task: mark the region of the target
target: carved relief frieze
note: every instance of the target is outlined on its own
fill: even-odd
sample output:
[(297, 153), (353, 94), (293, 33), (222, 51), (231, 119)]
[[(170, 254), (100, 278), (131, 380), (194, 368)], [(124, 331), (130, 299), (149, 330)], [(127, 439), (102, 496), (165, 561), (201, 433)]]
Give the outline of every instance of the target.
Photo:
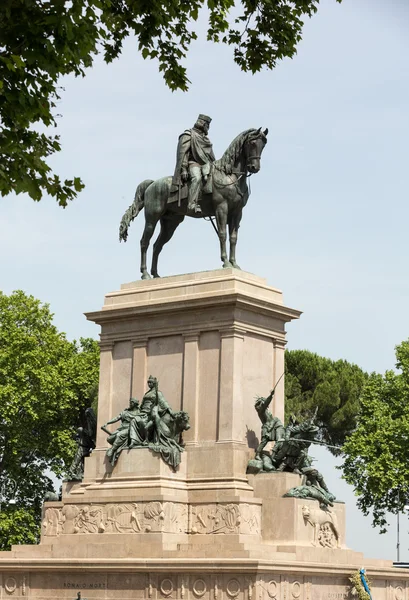
[[(64, 505), (62, 509), (61, 508), (63, 526), (63, 530), (62, 532), (67, 534), (78, 533), (78, 529), (76, 528), (75, 521), (79, 513), (79, 508), (75, 505)], [(43, 531), (43, 535), (48, 535), (47, 531)]]
[(190, 533), (199, 534), (242, 534), (259, 535), (261, 518), (260, 508), (258, 505), (242, 504), (227, 504), (216, 503), (212, 504), (194, 504), (189, 507), (190, 513), (189, 517)]
[(244, 534), (257, 535), (261, 534), (261, 510), (260, 506), (256, 505), (248, 504), (240, 504), (240, 516), (241, 518), (240, 533)]
[(141, 512), (136, 503), (126, 503), (122, 504), (111, 504), (106, 507), (105, 532), (110, 533), (140, 533), (143, 531), (141, 523)]
[(45, 511), (43, 520), (42, 524), (44, 535), (52, 536), (56, 536), (60, 534), (62, 530), (62, 526), (63, 522), (62, 516), (61, 509), (52, 507), (54, 508), (47, 508)]
[(143, 514), (144, 532), (151, 532), (186, 533), (188, 525), (188, 512), (186, 504), (169, 502), (151, 502), (144, 505)]
[(319, 545), (328, 548), (340, 548), (340, 533), (336, 513), (328, 509), (314, 508), (304, 505), (301, 509), (304, 521), (306, 525), (310, 525), (313, 529), (313, 538), (312, 545), (316, 546)]
[(74, 520), (74, 527), (77, 533), (101, 533), (105, 531), (104, 516), (103, 506), (99, 505), (92, 505), (90, 506), (86, 505), (81, 507), (78, 514)]
[(153, 532), (186, 533), (188, 528), (188, 504), (169, 502), (150, 502), (144, 503), (87, 504), (83, 505), (66, 504), (61, 508), (46, 508), (42, 525), (42, 536), (53, 536), (61, 534), (90, 534), (113, 533), (148, 533)]
[(42, 536), (54, 536), (62, 534), (147, 533), (181, 533), (204, 534), (235, 534), (260, 535), (261, 523), (261, 510), (259, 505), (231, 503), (188, 504), (184, 503), (152, 501), (104, 504), (66, 504), (61, 508), (46, 508), (42, 525)]
[(237, 504), (202, 504), (190, 506), (190, 529), (191, 533), (206, 534), (214, 534), (239, 533), (240, 519), (240, 511)]

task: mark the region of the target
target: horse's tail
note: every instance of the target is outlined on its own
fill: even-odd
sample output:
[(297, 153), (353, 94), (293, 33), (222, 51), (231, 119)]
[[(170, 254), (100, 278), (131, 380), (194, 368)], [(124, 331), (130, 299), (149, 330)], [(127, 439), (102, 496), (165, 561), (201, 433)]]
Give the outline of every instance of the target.
[(128, 229), (131, 222), (137, 217), (139, 213), (144, 207), (144, 197), (146, 190), (153, 182), (153, 180), (149, 180), (147, 179), (140, 183), (137, 188), (135, 194), (134, 200), (133, 202), (122, 217), (119, 229), (119, 241), (123, 241), (126, 242), (128, 237)]

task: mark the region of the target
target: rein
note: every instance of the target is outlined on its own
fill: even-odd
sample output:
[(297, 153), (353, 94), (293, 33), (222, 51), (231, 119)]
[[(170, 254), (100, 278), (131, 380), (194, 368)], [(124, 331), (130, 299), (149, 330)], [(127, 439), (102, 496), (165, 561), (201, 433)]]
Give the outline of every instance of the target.
[[(238, 188), (238, 184), (244, 175), (248, 179), (254, 174), (247, 171), (243, 172), (239, 171), (233, 174), (238, 175), (238, 176), (236, 181), (232, 181), (228, 184), (220, 185), (213, 181), (214, 185), (222, 189), (233, 185), (237, 185), (237, 190), (240, 196), (243, 197), (243, 195)], [(216, 233), (219, 238), (219, 232), (217, 227), (214, 221), (214, 217), (211, 216), (207, 217), (203, 217), (205, 221), (210, 221)], [(247, 157), (247, 161), (254, 159), (262, 160), (260, 155), (255, 155), (253, 156)], [(231, 177), (229, 176), (224, 169), (214, 164), (214, 168), (226, 174), (227, 177)], [(251, 193), (251, 188), (249, 180), (248, 193), (249, 197)]]
[[(254, 173), (250, 173), (246, 172), (241, 172), (231, 173), (234, 174), (239, 175), (236, 181), (232, 181), (229, 183), (224, 185), (215, 183), (216, 187), (222, 188), (223, 189), (232, 185), (237, 185), (238, 183), (242, 178), (244, 175), (248, 179)], [(217, 166), (215, 166), (216, 169), (226, 174), (227, 177), (231, 177), (223, 169)], [(253, 158), (259, 158), (257, 157), (250, 157)]]
[[(240, 175), (238, 172), (237, 175), (239, 175), (239, 176), (236, 181), (231, 181), (230, 183), (224, 184), (216, 184), (215, 182), (216, 187), (222, 188), (223, 189), (232, 185), (237, 185), (240, 180), (246, 173), (240, 172)], [(227, 175), (230, 179), (230, 175), (228, 175), (225, 173)], [(220, 170), (223, 172), (221, 169), (218, 170)]]

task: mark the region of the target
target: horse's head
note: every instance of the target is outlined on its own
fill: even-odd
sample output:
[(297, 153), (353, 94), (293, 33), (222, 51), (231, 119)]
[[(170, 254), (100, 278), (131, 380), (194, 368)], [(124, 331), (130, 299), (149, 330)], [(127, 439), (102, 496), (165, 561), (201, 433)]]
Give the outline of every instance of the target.
[(262, 131), (260, 126), (259, 130), (254, 130), (249, 134), (244, 146), (244, 153), (245, 155), (247, 172), (252, 173), (257, 173), (260, 169), (261, 154), (267, 142), (268, 128)]

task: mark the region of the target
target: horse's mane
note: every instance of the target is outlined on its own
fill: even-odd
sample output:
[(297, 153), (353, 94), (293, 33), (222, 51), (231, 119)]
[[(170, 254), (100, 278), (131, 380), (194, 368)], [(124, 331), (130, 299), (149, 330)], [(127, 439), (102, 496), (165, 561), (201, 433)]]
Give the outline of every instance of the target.
[(241, 132), (231, 143), (220, 159), (215, 161), (215, 163), (220, 169), (226, 166), (235, 164), (238, 159), (242, 149), (243, 145), (247, 138), (253, 134), (256, 134), (259, 130), (252, 128)]

